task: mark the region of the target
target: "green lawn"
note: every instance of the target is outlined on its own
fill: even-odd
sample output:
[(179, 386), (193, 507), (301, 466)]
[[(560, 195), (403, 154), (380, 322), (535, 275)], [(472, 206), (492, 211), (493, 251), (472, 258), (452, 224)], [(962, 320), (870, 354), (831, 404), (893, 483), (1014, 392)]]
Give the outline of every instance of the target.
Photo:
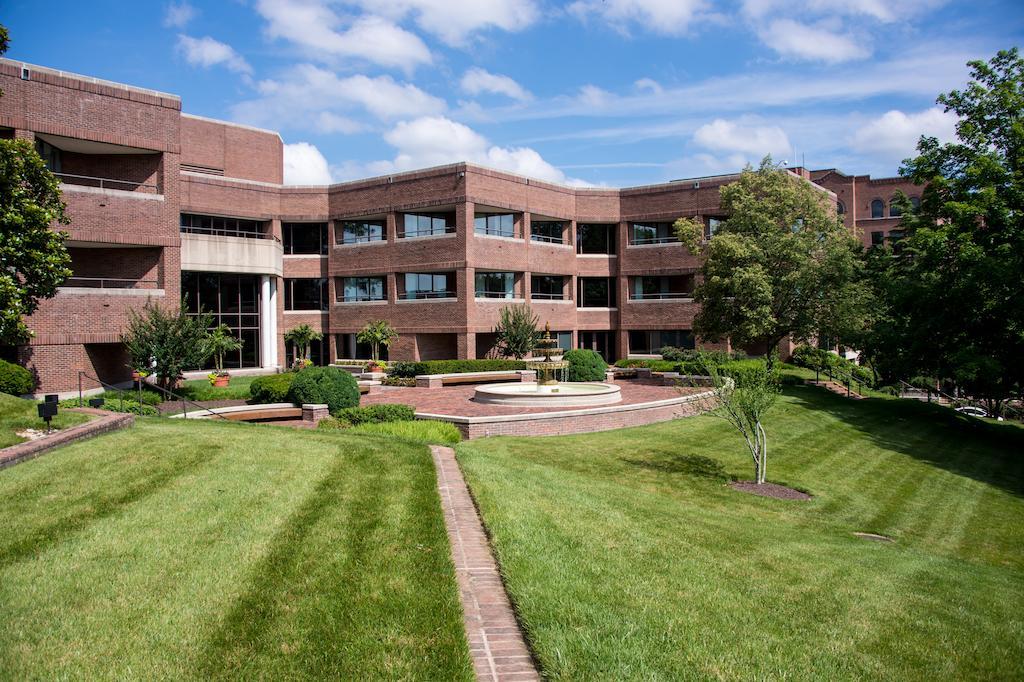
[[(769, 479), (805, 489), (815, 496), (808, 502), (779, 501), (742, 494), (726, 486), (730, 478), (750, 479), (753, 469), (740, 439), (723, 421), (705, 416), (641, 428), (570, 437), (485, 439), (458, 445), (459, 458), (492, 538), (511, 595), (545, 673), (553, 679), (1020, 679), (1024, 674), (1024, 429), (961, 419), (944, 408), (899, 400), (850, 401), (813, 387), (793, 387), (769, 416)], [(887, 534), (897, 542), (881, 543), (853, 537), (854, 530)]]
[(239, 399), (245, 400), (250, 398), (250, 385), (258, 376), (232, 376), (228, 387), (214, 388), (207, 378), (184, 381), (175, 393), (193, 401), (205, 401)]
[[(16, 432), (29, 428), (45, 430), (45, 423), (39, 418), (37, 410), (37, 402), (23, 399), (0, 393), (0, 448), (23, 442), (27, 439), (18, 436)], [(68, 411), (64, 409), (59, 409), (58, 414), (51, 423), (52, 428), (66, 428), (86, 421), (90, 418), (85, 415)], [(2, 505), (2, 497), (0, 497), (0, 505)]]
[(432, 462), (426, 446), (392, 440), (258, 425), (141, 418), (133, 428), (77, 444), (0, 472), (0, 677), (46, 679), (471, 679), (472, 673)]

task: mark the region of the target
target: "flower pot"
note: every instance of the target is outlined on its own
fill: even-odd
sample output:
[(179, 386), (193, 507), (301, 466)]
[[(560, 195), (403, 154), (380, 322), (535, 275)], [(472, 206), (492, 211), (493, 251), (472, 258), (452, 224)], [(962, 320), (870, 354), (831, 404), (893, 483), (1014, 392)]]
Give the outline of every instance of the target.
[(136, 370), (132, 370), (132, 380), (133, 382), (137, 382), (141, 380), (142, 376), (140, 372)]
[(219, 375), (214, 378), (212, 385), (214, 387), (228, 387), (230, 380), (230, 375), (226, 374), (222, 375)]

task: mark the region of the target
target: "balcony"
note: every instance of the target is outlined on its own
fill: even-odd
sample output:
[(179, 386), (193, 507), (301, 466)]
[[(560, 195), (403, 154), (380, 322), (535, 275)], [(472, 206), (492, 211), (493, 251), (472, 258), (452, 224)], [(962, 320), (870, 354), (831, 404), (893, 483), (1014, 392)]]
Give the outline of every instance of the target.
[(181, 269), (190, 271), (253, 274), (283, 275), (283, 247), (280, 242), (266, 237), (252, 238), (233, 234), (227, 235), (182, 229), (181, 240)]
[(426, 300), (453, 299), (457, 298), (456, 291), (407, 291), (402, 293), (401, 300)]
[(79, 187), (90, 187), (105, 190), (115, 190), (125, 192), (136, 192), (148, 194), (160, 194), (158, 184), (125, 179), (118, 179), (58, 172), (53, 174), (64, 184)]
[(165, 292), (159, 285), (158, 279), (140, 279), (93, 277), (71, 276), (59, 288), (59, 292), (63, 294), (92, 295), (152, 296), (163, 296)]

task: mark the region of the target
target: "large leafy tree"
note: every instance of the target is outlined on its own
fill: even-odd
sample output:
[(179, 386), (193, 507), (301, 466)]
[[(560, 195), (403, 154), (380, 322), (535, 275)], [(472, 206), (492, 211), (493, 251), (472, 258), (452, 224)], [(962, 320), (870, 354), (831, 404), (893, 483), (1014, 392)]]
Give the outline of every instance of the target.
[(721, 207), (729, 215), (709, 241), (702, 243), (703, 225), (697, 220), (680, 219), (675, 225), (678, 236), (693, 252), (704, 252), (701, 283), (695, 288), (695, 299), (702, 307), (694, 321), (694, 331), (705, 340), (716, 341), (729, 337), (734, 345), (761, 348), (770, 361), (779, 342), (791, 336), (801, 342), (820, 336), (843, 338), (862, 324), (867, 308), (867, 287), (861, 277), (860, 245), (836, 216), (834, 200), (817, 186), (775, 166), (767, 156), (756, 171), (748, 166), (736, 181), (721, 188)]
[(942, 95), (936, 101), (958, 117), (956, 142), (941, 144), (933, 137), (921, 137), (916, 158), (905, 160), (900, 173), (924, 187), (920, 208), (914, 212), (906, 201), (901, 225), (905, 236), (892, 246), (875, 250), (869, 257), (869, 277), (878, 290), (879, 312), (863, 344), (884, 374), (894, 377), (925, 375), (952, 380), (998, 412), (1004, 399), (1019, 394), (1024, 383), (1024, 190), (1024, 61), (1015, 49), (1000, 52), (988, 62), (969, 62), (972, 79), (965, 89)]
[[(31, 334), (22, 319), (36, 310), (40, 300), (54, 296), (57, 288), (70, 274), (70, 257), (65, 246), (66, 233), (51, 229), (52, 224), (67, 224), (71, 221), (66, 215), (57, 179), (46, 167), (30, 142), (23, 140), (0, 140), (0, 345), (15, 345), (27, 341)], [(0, 25), (0, 55), (7, 50), (7, 30)]]
[(186, 312), (186, 306), (182, 305), (177, 309), (163, 308), (149, 299), (144, 306), (141, 312), (131, 311), (128, 328), (121, 338), (135, 370), (153, 370), (161, 387), (169, 391), (180, 378), (185, 371), (201, 367), (211, 355), (208, 331), (214, 318), (210, 314), (191, 315)]

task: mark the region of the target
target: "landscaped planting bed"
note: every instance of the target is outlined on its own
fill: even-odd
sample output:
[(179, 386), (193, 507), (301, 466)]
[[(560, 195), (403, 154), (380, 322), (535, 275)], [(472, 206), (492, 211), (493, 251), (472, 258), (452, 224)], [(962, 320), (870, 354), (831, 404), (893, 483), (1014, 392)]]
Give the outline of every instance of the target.
[(459, 459), (489, 531), (512, 598), (544, 673), (552, 679), (1017, 679), (1024, 676), (1024, 431), (1010, 424), (983, 424), (939, 407), (898, 400), (851, 401), (814, 387), (789, 387), (766, 423), (769, 440), (768, 480), (811, 493), (812, 499), (785, 500), (754, 496), (731, 488), (731, 479), (750, 479), (753, 467), (738, 436), (724, 421), (704, 416), (628, 430), (552, 438), (498, 438), (459, 444)]

